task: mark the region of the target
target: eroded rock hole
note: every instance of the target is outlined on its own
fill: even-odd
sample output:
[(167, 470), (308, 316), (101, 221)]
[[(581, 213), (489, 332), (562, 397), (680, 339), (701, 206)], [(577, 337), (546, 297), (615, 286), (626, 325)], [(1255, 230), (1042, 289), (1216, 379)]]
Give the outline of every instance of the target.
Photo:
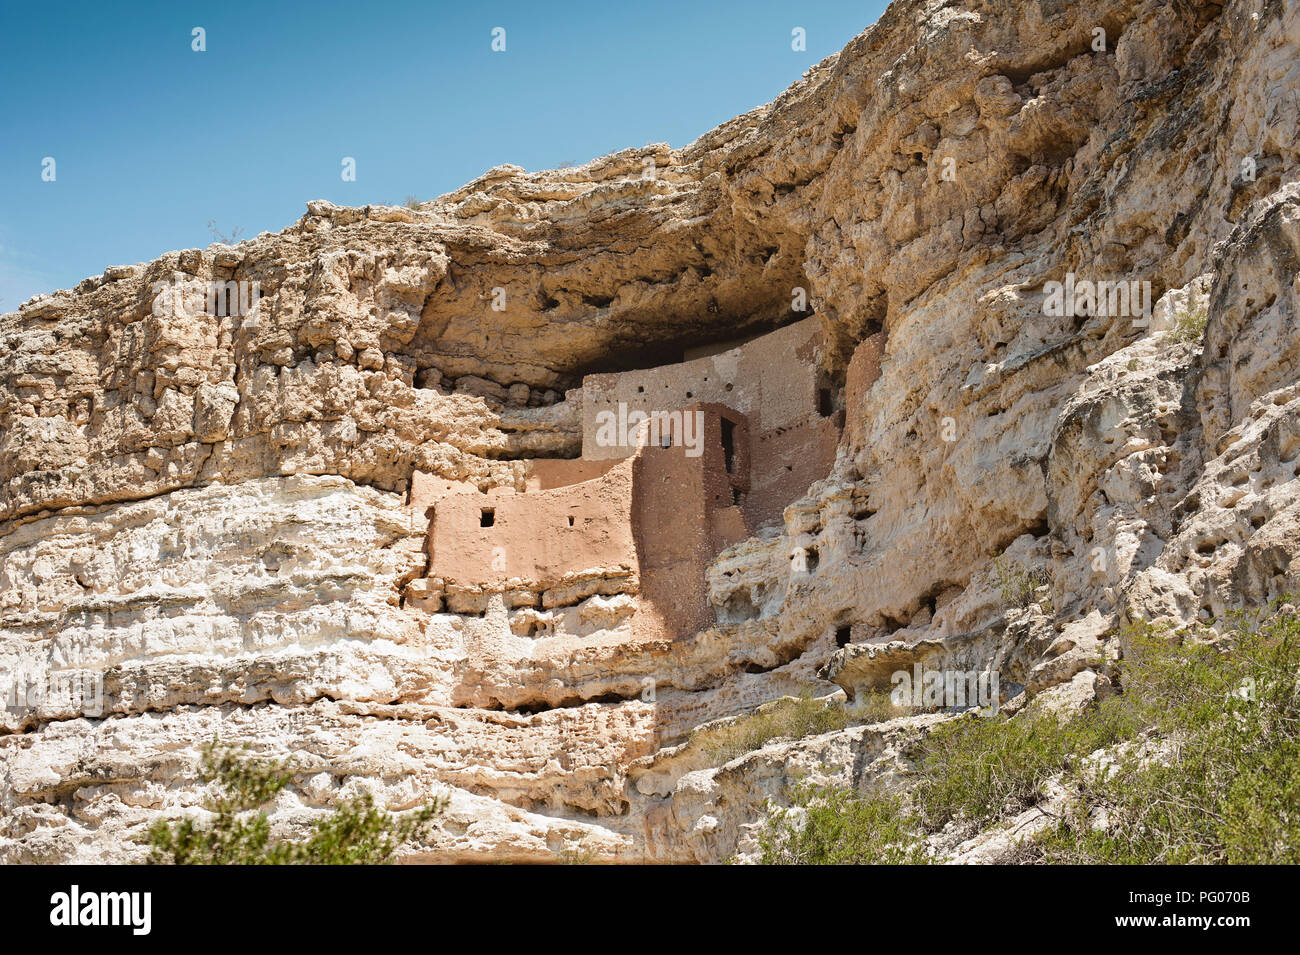
[(759, 609), (747, 589), (743, 589), (730, 594), (722, 607), (722, 621), (736, 623), (756, 619), (759, 615)]
[(887, 614), (882, 614), (882, 627), (886, 634), (892, 634), (899, 630), (903, 629), (907, 624)]

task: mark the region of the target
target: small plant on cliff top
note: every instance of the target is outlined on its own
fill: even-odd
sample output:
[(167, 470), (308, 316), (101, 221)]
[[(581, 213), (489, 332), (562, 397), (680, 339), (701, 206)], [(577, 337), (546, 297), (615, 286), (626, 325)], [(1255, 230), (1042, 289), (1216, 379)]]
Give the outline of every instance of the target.
[(211, 219), (207, 221), (207, 227), (214, 240), (221, 244), (229, 246), (234, 246), (240, 241), (239, 237), (243, 232), (242, 227), (235, 227), (228, 234), (223, 232), (216, 228), (216, 219)]
[(200, 776), (204, 781), (217, 783), (218, 794), (205, 805), (215, 817), (204, 824), (189, 820), (157, 822), (149, 831), (147, 841), (151, 848), (149, 859), (151, 864), (381, 864), (389, 862), (396, 849), (406, 841), (423, 837), (445, 805), (445, 799), (430, 800), (401, 819), (375, 808), (369, 794), (342, 802), (334, 812), (314, 822), (309, 839), (299, 842), (272, 838), (264, 808), (290, 781), (287, 764), (244, 758), (238, 749), (215, 740), (203, 749)]

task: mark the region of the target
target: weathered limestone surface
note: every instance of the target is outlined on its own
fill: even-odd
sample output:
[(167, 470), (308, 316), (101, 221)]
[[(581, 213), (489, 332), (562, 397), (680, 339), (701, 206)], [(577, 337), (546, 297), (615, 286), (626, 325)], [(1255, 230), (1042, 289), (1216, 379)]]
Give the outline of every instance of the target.
[[(996, 670), (1019, 703), (1046, 691), (1071, 701), (1106, 691), (1118, 625), (1137, 616), (1187, 622), (1300, 589), (1300, 7), (1280, 0), (897, 2), (877, 23), (775, 100), (680, 148), (634, 148), (570, 169), (531, 173), (506, 165), (416, 210), (310, 203), (302, 220), (281, 233), (118, 267), (0, 317), (0, 675), (46, 683), (81, 676), (103, 681), (102, 711), (51, 694), (8, 701), (0, 716), (0, 861), (138, 859), (134, 838), (158, 816), (202, 812), (197, 753), (214, 734), (298, 766), (272, 818), (288, 832), (362, 789), (395, 809), (447, 791), (453, 804), (413, 861), (551, 861), (572, 852), (613, 860), (714, 861), (753, 854), (762, 807), (801, 772), (856, 785), (904, 785), (899, 742), (945, 716), (932, 713), (764, 747), (719, 767), (708, 764), (707, 726), (809, 686), (820, 694), (870, 692), (911, 662)], [(655, 365), (789, 321), (794, 288), (805, 288), (826, 338), (821, 370), (850, 393), (836, 466), (772, 526), (722, 552), (707, 572), (717, 625), (673, 642), (634, 628), (639, 584), (592, 568), (539, 605), (495, 595), (454, 608), (426, 596), (425, 514), (407, 504), (413, 470), (479, 488), (524, 486), (530, 457), (576, 457), (582, 444), (582, 374)], [(1050, 316), (1044, 283), (1077, 279), (1149, 281), (1156, 314), (1145, 329), (1126, 315)], [(258, 282), (265, 297), (250, 314), (219, 318), (153, 303), (176, 274), (192, 292), (213, 281)], [(1007, 608), (993, 563), (997, 556), (1046, 580), (1027, 609)], [(962, 861), (995, 860), (1012, 845), (1004, 834), (956, 847)], [(1176, 341), (1163, 328), (1196, 312), (1206, 317), (1204, 340)]]

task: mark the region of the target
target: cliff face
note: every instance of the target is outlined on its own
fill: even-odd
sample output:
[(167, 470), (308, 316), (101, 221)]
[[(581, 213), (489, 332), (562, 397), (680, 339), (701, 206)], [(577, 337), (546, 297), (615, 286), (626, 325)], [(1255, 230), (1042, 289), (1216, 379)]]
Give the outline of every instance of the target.
[[(1017, 0), (1000, 4), (897, 0), (876, 24), (778, 98), (678, 150), (646, 146), (555, 172), (502, 167), (418, 209), (313, 204), (283, 233), (115, 268), (0, 318), (0, 674), (47, 691), (12, 694), (0, 714), (0, 861), (136, 859), (135, 837), (152, 821), (199, 805), (198, 749), (215, 735), (298, 764), (273, 819), (291, 831), (339, 798), (365, 789), (394, 809), (446, 791), (452, 805), (412, 860), (549, 861), (570, 849), (618, 860), (712, 861), (750, 852), (763, 804), (799, 773), (859, 784), (894, 773), (896, 734), (924, 729), (938, 714), (772, 744), (716, 767), (702, 726), (802, 689), (862, 694), (914, 664), (998, 672), (1008, 697), (1107, 693), (1118, 626), (1138, 616), (1187, 622), (1300, 589), (1300, 150), (1300, 10), (1294, 3)], [(571, 595), (584, 626), (521, 636), (503, 605), (458, 614), (424, 600), (426, 516), (408, 503), (414, 471), (479, 489), (523, 489), (530, 459), (579, 455), (583, 374), (662, 364), (811, 313), (822, 323), (821, 373), (846, 394), (847, 414), (834, 467), (768, 529), (721, 552), (706, 573), (717, 625), (671, 640), (623, 625), (641, 590)], [(1050, 282), (1130, 281), (1150, 290), (1151, 321), (1109, 308), (1053, 308)], [(200, 296), (211, 282), (259, 283), (262, 300), (242, 316), (176, 307), (177, 283)], [(1026, 607), (1007, 607), (994, 558), (1041, 585)], [(95, 705), (48, 688), (80, 679), (103, 687)], [(811, 312), (792, 314), (802, 289)]]

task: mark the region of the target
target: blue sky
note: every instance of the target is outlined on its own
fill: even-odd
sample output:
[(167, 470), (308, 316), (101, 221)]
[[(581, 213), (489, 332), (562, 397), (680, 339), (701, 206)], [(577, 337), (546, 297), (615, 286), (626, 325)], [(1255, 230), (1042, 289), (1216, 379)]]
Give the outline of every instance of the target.
[[(885, 3), (824, 0), (681, 0), (532, 3), (354, 2), (60, 3), (0, 1), (0, 311), (12, 310), (31, 295), (70, 286), (110, 265), (149, 260), (170, 249), (204, 247), (214, 240), (208, 222), (224, 235), (239, 227), (242, 239), (289, 226), (315, 197), (352, 205), (434, 198), (502, 162), (539, 170), (654, 141), (680, 147), (724, 120), (771, 100), (811, 65), (839, 48), (880, 16)], [(356, 182), (344, 182), (339, 174), (345, 155), (356, 159)], [(492, 29), (505, 27), (506, 52), (492, 52)], [(206, 52), (192, 51), (192, 28), (206, 30)], [(806, 52), (791, 50), (793, 28), (806, 31)], [(55, 159), (53, 183), (41, 180), (44, 157)]]

